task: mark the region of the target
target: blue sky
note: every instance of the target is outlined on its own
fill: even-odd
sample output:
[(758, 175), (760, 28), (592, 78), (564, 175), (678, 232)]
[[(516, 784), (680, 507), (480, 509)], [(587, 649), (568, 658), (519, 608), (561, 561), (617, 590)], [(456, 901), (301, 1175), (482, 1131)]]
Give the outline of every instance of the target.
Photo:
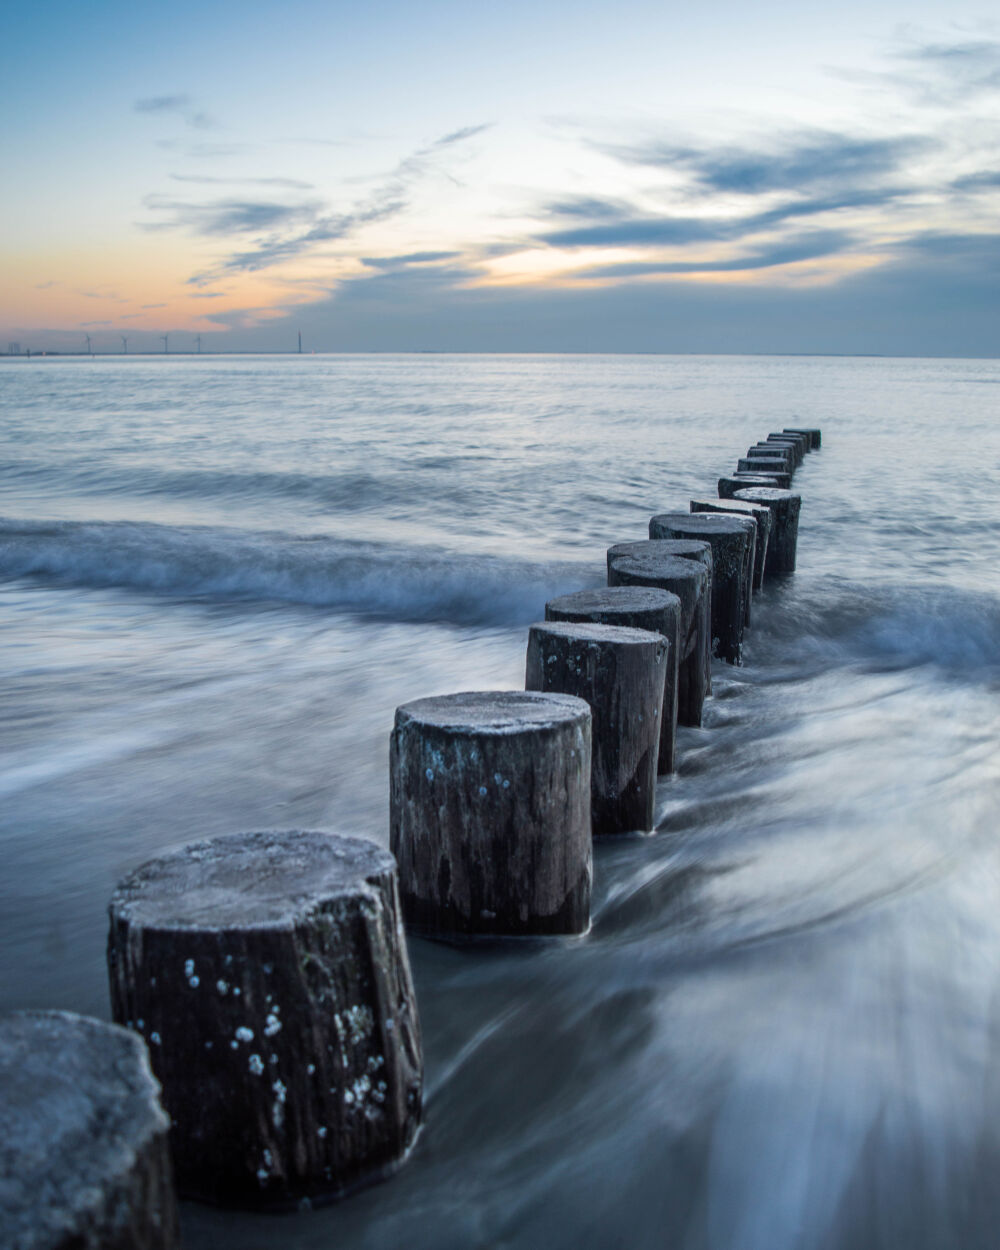
[(79, 349), (88, 334), (98, 350), (130, 350), (189, 349), (200, 334), (205, 350), (291, 349), (300, 329), (308, 350), (746, 351), (996, 355), (1000, 344), (1000, 24), (983, 10), (954, 11), (939, 3), (850, 3), (805, 14), (797, 4), (594, 5), (512, 1), (507, 4), (178, 4), (166, 9), (51, 4), (7, 18), (0, 60), (5, 132), (0, 336), (35, 348)]

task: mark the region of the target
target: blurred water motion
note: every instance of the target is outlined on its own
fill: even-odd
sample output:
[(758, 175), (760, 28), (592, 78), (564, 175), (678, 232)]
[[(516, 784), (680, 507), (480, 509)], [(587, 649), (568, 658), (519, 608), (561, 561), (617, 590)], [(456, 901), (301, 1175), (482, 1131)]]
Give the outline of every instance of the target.
[(395, 705), (426, 694), (522, 683), (526, 626), (552, 595), (601, 581), (606, 544), (644, 536), (647, 516), (708, 493), (747, 443), (783, 425), (822, 425), (825, 445), (795, 477), (803, 498), (798, 573), (758, 598), (743, 669), (718, 668), (703, 730), (681, 730), (679, 773), (658, 787), (659, 832), (597, 846), (593, 932), (581, 939), (468, 950), (411, 942), (429, 1063), (426, 1125), (410, 1163), (391, 1181), (338, 1206), (279, 1220), (186, 1206), (186, 1247), (630, 1247), (780, 1250), (995, 1248), (1000, 1226), (1000, 1097), (996, 1069), (1000, 963), (1000, 853), (997, 848), (1000, 615), (1000, 452), (994, 414), (1000, 365), (985, 362), (631, 357), (204, 359), (59, 362), (4, 365), (6, 456), (0, 484), (0, 630), (6, 694), (0, 729), (0, 1005), (63, 1007), (107, 1016), (103, 911), (115, 879), (162, 848), (213, 833), (252, 827), (324, 827), (387, 841), (387, 738)]

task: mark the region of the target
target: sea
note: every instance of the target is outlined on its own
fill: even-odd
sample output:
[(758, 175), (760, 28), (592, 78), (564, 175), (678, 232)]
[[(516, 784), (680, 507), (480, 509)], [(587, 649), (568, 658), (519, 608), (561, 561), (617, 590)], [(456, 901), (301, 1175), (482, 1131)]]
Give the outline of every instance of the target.
[(466, 947), (409, 939), (427, 1064), (423, 1130), (396, 1176), (335, 1205), (274, 1217), (183, 1204), (185, 1250), (842, 1250), (994, 1250), (1000, 1231), (1000, 360), (797, 357), (420, 354), (49, 358), (0, 362), (0, 1008), (61, 1008), (108, 1018), (105, 909), (116, 880), (163, 849), (245, 829), (318, 828), (388, 842), (388, 738), (396, 706), (428, 694), (523, 687), (526, 634), (550, 597), (603, 583), (606, 546), (646, 536), (648, 516), (708, 496), (753, 441), (785, 426), (820, 426), (823, 440), (794, 478), (802, 499), (797, 572), (762, 588), (739, 668), (716, 662), (703, 728), (680, 730), (677, 774), (658, 783), (656, 831), (596, 843), (592, 927), (586, 936)]

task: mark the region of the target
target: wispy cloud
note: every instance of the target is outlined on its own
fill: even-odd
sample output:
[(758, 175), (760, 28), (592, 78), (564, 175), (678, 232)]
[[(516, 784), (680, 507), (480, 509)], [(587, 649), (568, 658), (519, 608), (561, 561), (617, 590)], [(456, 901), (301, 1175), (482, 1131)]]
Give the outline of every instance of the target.
[(140, 98), (133, 103), (133, 111), (141, 114), (154, 115), (177, 115), (191, 128), (204, 130), (214, 128), (217, 124), (213, 118), (201, 109), (197, 107), (191, 97), (185, 94), (170, 94)]
[(869, 183), (897, 170), (906, 159), (927, 152), (933, 141), (920, 135), (865, 139), (843, 134), (823, 133), (789, 136), (777, 144), (771, 141), (758, 147), (695, 148), (657, 139), (646, 143), (602, 144), (600, 149), (626, 163), (674, 171), (687, 175), (701, 192), (757, 195), (772, 192)]
[(318, 206), (314, 204), (286, 204), (274, 201), (259, 201), (226, 199), (200, 203), (153, 195), (145, 197), (144, 206), (151, 211), (163, 215), (160, 221), (140, 223), (144, 230), (166, 230), (182, 228), (203, 236), (224, 236), (269, 230), (307, 220), (314, 220), (318, 212)]
[[(353, 236), (364, 227), (399, 216), (409, 208), (411, 187), (432, 173), (448, 175), (445, 157), (460, 145), (489, 129), (488, 123), (456, 129), (413, 151), (353, 204), (339, 211), (320, 201), (255, 200), (230, 198), (202, 201), (185, 200), (161, 195), (147, 196), (143, 205), (160, 219), (142, 224), (146, 230), (182, 230), (205, 237), (230, 238), (257, 235), (250, 245), (238, 247), (215, 264), (190, 276), (188, 285), (203, 286), (217, 282), (221, 276), (241, 272), (253, 272), (273, 267)], [(244, 181), (277, 189), (300, 190), (308, 187), (294, 180), (260, 178)], [(195, 182), (194, 176), (174, 175), (177, 181)]]
[(296, 190), (314, 190), (314, 184), (303, 180), (281, 177), (242, 177), (236, 176), (226, 177), (202, 175), (171, 173), (170, 178), (174, 181), (187, 184), (210, 185), (225, 185), (229, 186), (244, 185), (263, 186)]

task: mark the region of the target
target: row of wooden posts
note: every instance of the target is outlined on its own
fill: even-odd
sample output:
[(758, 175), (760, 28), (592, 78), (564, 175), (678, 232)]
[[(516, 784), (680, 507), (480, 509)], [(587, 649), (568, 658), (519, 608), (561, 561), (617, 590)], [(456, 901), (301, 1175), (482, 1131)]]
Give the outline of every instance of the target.
[(366, 839), (297, 830), (240, 834), (196, 843), (147, 863), (120, 883), (111, 899), (108, 968), (115, 1027), (64, 1012), (16, 1012), (0, 1018), (0, 1121), (9, 1244), (17, 1250), (46, 1250), (71, 1243), (83, 1250), (175, 1250), (179, 1234), (174, 1191), (210, 1202), (280, 1209), (338, 1197), (396, 1170), (413, 1144), (421, 1119), (422, 1045), (403, 929), (452, 940), (584, 932), (589, 928), (593, 836), (652, 830), (657, 776), (674, 771), (676, 725), (700, 725), (714, 657), (739, 665), (754, 592), (766, 579), (794, 570), (800, 497), (788, 488), (805, 453), (821, 445), (817, 429), (786, 429), (755, 445), (718, 484), (718, 496), (650, 519), (648, 540), (621, 543), (607, 550), (607, 587), (554, 598), (528, 634), (525, 691), (464, 693), (418, 700), (397, 709), (390, 747), (391, 854)]

